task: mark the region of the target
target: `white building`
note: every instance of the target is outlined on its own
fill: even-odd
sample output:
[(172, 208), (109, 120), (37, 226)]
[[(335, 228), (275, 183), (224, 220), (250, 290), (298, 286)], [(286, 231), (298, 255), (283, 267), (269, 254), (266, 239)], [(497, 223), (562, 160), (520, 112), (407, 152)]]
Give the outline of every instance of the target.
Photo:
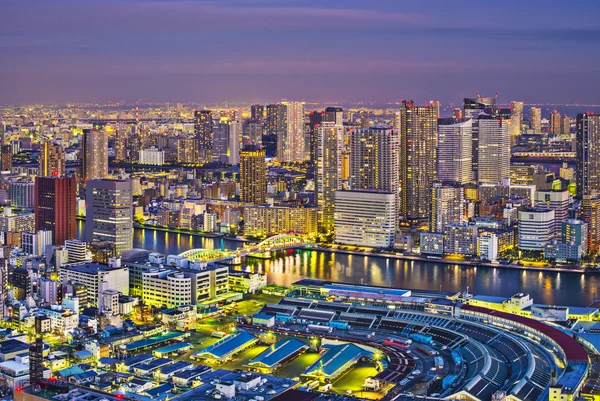
[(555, 237), (555, 214), (554, 210), (537, 208), (529, 208), (519, 212), (518, 232), (519, 244), (519, 250), (525, 250), (542, 251), (546, 245)]
[(45, 303), (51, 304), (55, 304), (57, 301), (57, 286), (55, 281), (41, 276), (39, 285), (40, 295), (40, 300)]
[(336, 242), (340, 244), (381, 248), (391, 247), (393, 243), (396, 229), (396, 194), (382, 192), (360, 191), (336, 191), (334, 196), (335, 204), (334, 222)]
[(493, 262), (497, 260), (498, 254), (498, 237), (493, 233), (488, 232), (484, 232), (478, 237), (477, 248), (477, 253), (481, 259), (486, 260)]
[(481, 115), (478, 120), (478, 166), (477, 177), (479, 182), (501, 182), (510, 178), (510, 160), (511, 154), (509, 122), (491, 116)]
[(542, 208), (554, 210), (555, 214), (555, 235), (558, 237), (562, 228), (562, 223), (568, 220), (569, 214), (569, 195), (567, 190), (562, 191), (558, 190), (541, 190), (535, 192), (534, 206), (537, 208)]
[(278, 152), (277, 156), (280, 161), (289, 162), (303, 161), (305, 158), (304, 121), (304, 102), (290, 101), (288, 102), (282, 102), (281, 104), (285, 109), (285, 120), (277, 123), (282, 125), (282, 131), (280, 135), (278, 132), (277, 145)]
[(334, 204), (334, 193), (341, 189), (342, 167), (341, 158), (343, 130), (343, 126), (337, 125), (333, 122), (322, 122), (317, 129), (316, 161), (315, 172), (315, 183), (316, 188), (315, 195), (318, 208), (318, 216), (319, 224), (329, 231), (333, 226)]
[(89, 263), (85, 264), (72, 266), (64, 266), (59, 269), (59, 274), (61, 287), (68, 283), (78, 283), (83, 285), (87, 288), (89, 301), (97, 305), (100, 284), (105, 280), (108, 284), (108, 288), (118, 291), (125, 295), (129, 295), (129, 273), (127, 267), (112, 267), (95, 263)]
[(140, 150), (139, 155), (139, 161), (141, 164), (156, 165), (164, 165), (164, 151), (155, 147), (151, 148), (145, 149)]
[(464, 184), (471, 182), (472, 178), (472, 119), (462, 122), (454, 122), (454, 119), (441, 119), (438, 128), (438, 145), (437, 160), (438, 164), (437, 171), (437, 177), (440, 182), (454, 182)]
[(22, 248), (25, 253), (29, 255), (36, 256), (41, 256), (45, 254), (47, 244), (48, 245), (52, 245), (52, 231), (48, 230), (41, 230), (36, 233), (30, 232), (22, 232)]
[(213, 213), (205, 212), (203, 215), (203, 225), (204, 231), (208, 232), (212, 232), (216, 231), (217, 225), (217, 214)]
[(74, 239), (70, 239), (65, 241), (65, 246), (68, 252), (68, 263), (91, 262), (92, 256), (90, 252), (87, 247), (87, 243), (79, 240)]

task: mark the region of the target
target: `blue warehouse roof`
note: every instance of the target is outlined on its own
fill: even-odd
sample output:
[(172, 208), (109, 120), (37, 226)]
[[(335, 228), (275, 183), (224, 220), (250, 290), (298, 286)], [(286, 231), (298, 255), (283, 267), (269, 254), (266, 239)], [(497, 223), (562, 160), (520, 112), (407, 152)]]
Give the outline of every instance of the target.
[(301, 351), (308, 348), (308, 345), (296, 339), (280, 340), (268, 348), (248, 363), (248, 366), (256, 366), (258, 365), (269, 368), (274, 368), (280, 364), (284, 359)]
[(193, 355), (195, 357), (221, 359), (225, 359), (240, 350), (258, 341), (253, 335), (243, 331), (228, 336), (222, 339), (200, 351)]
[(302, 375), (312, 377), (336, 378), (341, 373), (346, 370), (348, 366), (358, 361), (360, 358), (368, 353), (362, 348), (353, 344), (344, 344), (340, 345), (332, 346), (323, 356), (307, 369), (305, 371)]

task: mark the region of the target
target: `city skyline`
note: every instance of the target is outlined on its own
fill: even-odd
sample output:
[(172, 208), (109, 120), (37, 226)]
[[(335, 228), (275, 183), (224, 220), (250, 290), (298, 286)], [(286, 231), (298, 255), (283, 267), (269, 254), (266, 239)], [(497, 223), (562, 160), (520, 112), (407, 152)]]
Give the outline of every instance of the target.
[[(439, 1), (423, 4), (403, 4), (387, 1), (368, 4), (356, 1), (323, 4), (315, 1), (281, 3), (267, 0), (257, 2), (153, 1), (110, 1), (100, 4), (60, 0), (48, 5), (40, 2), (5, 2), (2, 7), (6, 22), (1, 28), (0, 45), (10, 62), (0, 66), (0, 104), (123, 100), (130, 101), (260, 101), (266, 103), (285, 98), (330, 101), (395, 101), (411, 98), (420, 103), (435, 95), (443, 104), (471, 95), (476, 91), (489, 96), (501, 87), (503, 99), (536, 102), (596, 103), (598, 31), (594, 19), (599, 6), (591, 1), (577, 6), (559, 1), (492, 4), (451, 4)], [(48, 13), (61, 16), (61, 25), (54, 24)]]

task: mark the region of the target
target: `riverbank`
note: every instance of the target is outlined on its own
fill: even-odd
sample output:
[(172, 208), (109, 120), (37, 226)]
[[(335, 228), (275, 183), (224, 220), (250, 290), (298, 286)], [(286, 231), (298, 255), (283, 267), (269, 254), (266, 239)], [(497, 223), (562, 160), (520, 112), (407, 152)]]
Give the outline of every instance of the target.
[(413, 255), (401, 255), (381, 252), (379, 253), (354, 251), (317, 246), (312, 247), (304, 247), (303, 250), (313, 250), (328, 253), (362, 256), (376, 258), (435, 263), (450, 265), (456, 265), (468, 267), (476, 267), (493, 268), (528, 271), (562, 273), (581, 274), (600, 275), (600, 269), (595, 269), (572, 268), (556, 267), (548, 267), (526, 266), (511, 264), (499, 264), (478, 262), (474, 262), (463, 260), (448, 259), (440, 258), (431, 258)]

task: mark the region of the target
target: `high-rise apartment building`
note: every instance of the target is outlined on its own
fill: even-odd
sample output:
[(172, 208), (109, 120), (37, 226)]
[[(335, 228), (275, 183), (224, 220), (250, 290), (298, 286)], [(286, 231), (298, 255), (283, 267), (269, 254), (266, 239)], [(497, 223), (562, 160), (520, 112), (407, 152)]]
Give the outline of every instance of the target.
[(38, 176), (65, 176), (65, 153), (61, 145), (53, 145), (50, 141), (46, 141), (42, 144), (38, 159), (39, 157), (39, 165)]
[(387, 126), (376, 126), (371, 128), (355, 129), (349, 134), (350, 146), (350, 187), (354, 190), (376, 190), (398, 194), (399, 176), (399, 132)]
[(60, 245), (64, 244), (66, 240), (76, 238), (76, 204), (77, 186), (74, 178), (58, 177), (36, 177), (35, 182), (35, 231), (46, 230), (52, 231), (52, 243), (56, 245)]
[(343, 126), (338, 125), (334, 122), (322, 122), (317, 128), (317, 137), (316, 166), (315, 173), (316, 201), (319, 213), (319, 221), (321, 229), (325, 231), (333, 229), (334, 217), (334, 192), (341, 189), (342, 167), (342, 162), (341, 158), (342, 148)]
[(478, 161), (477, 180), (480, 182), (495, 182), (499, 183), (510, 178), (510, 165), (511, 151), (510, 140), (509, 121), (497, 118), (487, 115), (480, 115), (478, 119), (478, 150), (477, 154)]
[(213, 150), (213, 125), (212, 110), (196, 110), (194, 113), (194, 132), (196, 140), (196, 162), (202, 164), (211, 162), (213, 158), (212, 154)]
[(466, 184), (472, 181), (472, 119), (465, 121), (457, 122), (454, 118), (438, 119), (438, 139), (437, 162), (437, 179), (441, 182), (454, 182), (462, 184)]
[[(278, 110), (278, 148), (278, 152), (277, 156), (280, 161), (285, 162), (292, 162), (303, 161), (305, 157), (304, 122), (304, 103), (295, 101), (281, 102), (280, 107), (285, 107), (285, 112)], [(285, 126), (283, 123), (283, 116), (285, 116)]]
[(131, 180), (114, 180), (104, 179), (102, 180), (91, 180), (87, 182), (86, 199), (86, 241), (99, 240), (115, 243), (116, 253), (119, 254), (132, 248), (133, 223)]
[(402, 102), (400, 113), (400, 181), (401, 193), (400, 212), (410, 224), (428, 224), (430, 211), (432, 185), (437, 179), (437, 117), (435, 108), (427, 106), (417, 106), (411, 100)]
[(83, 176), (84, 180), (108, 178), (108, 136), (106, 132), (94, 130), (84, 130), (82, 150), (83, 160)]
[(570, 136), (571, 119), (566, 115), (566, 114), (562, 116), (561, 121), (561, 129), (560, 134), (564, 136)]
[(541, 108), (534, 107), (530, 107), (530, 127), (533, 131), (533, 132), (537, 134), (541, 133)]
[(0, 170), (3, 171), (11, 171), (12, 165), (12, 150), (10, 145), (5, 145), (0, 148)]
[(578, 199), (582, 199), (584, 195), (589, 195), (600, 194), (600, 114), (585, 113), (577, 115), (576, 154), (576, 186)]
[(9, 187), (10, 197), (10, 203), (12, 207), (21, 208), (26, 208), (30, 209), (35, 207), (35, 183), (31, 181), (17, 181), (15, 182), (11, 182)]
[(243, 136), (242, 145), (245, 146), (249, 145), (262, 146), (263, 140), (264, 125), (263, 122), (256, 120), (249, 120), (244, 123), (243, 128)]
[(561, 134), (561, 115), (557, 110), (553, 110), (550, 115), (550, 133), (558, 136), (559, 135)]
[(593, 195), (583, 195), (581, 202), (581, 208), (582, 212), (581, 219), (588, 224), (588, 252), (593, 253), (600, 248), (600, 197)]
[(251, 120), (257, 121), (262, 123), (264, 121), (265, 117), (265, 108), (264, 106), (259, 104), (254, 104), (256, 105), (251, 105)]
[(523, 121), (523, 102), (516, 101), (512, 101), (511, 104), (511, 144), (516, 144), (518, 136), (521, 134), (521, 128)]
[(458, 184), (450, 184), (434, 183), (432, 188), (431, 217), (429, 231), (442, 233), (446, 226), (452, 224), (458, 224), (463, 222), (464, 190), (462, 186)]
[(241, 150), (240, 155), (240, 198), (242, 202), (246, 202), (258, 204), (266, 203), (266, 166), (265, 161), (266, 153), (264, 148), (254, 147), (249, 146)]
[(464, 118), (467, 119), (472, 118), (472, 165), (473, 179), (477, 179), (478, 163), (479, 135), (479, 126), (478, 124), (479, 120), (478, 116), (481, 114), (485, 114), (492, 115), (496, 114), (496, 98), (484, 98), (478, 95), (476, 98), (464, 98), (463, 108), (464, 112)]

